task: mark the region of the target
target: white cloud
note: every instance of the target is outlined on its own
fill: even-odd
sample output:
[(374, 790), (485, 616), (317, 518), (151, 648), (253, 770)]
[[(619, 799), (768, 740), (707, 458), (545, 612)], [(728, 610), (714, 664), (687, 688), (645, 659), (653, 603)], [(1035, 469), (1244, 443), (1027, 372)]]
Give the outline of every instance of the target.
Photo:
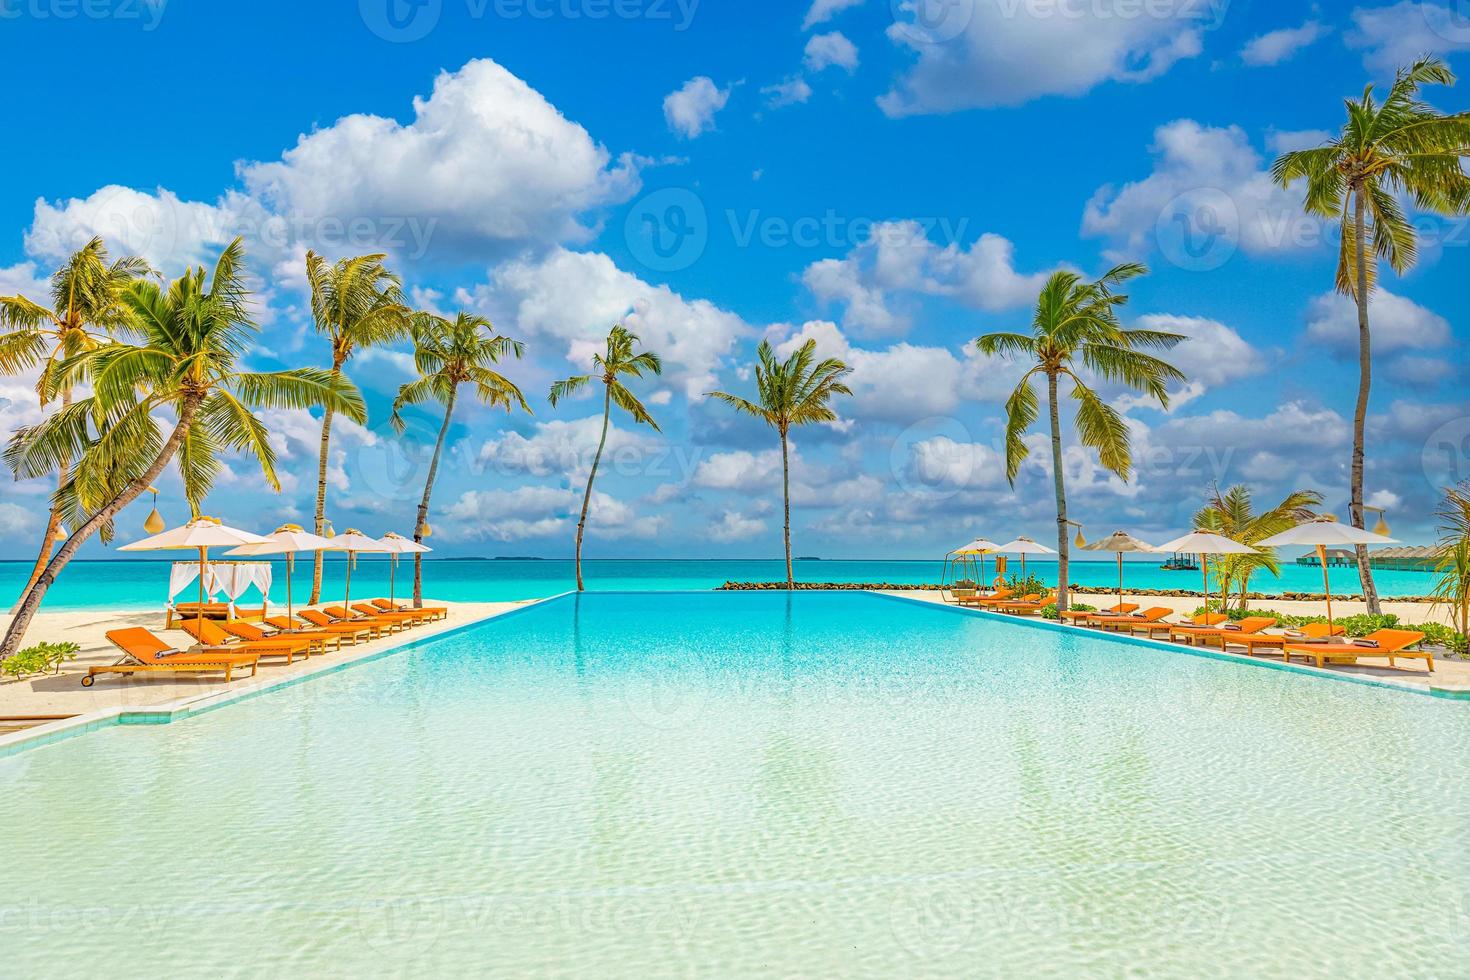
[(1185, 373), (1190, 380), (1215, 388), (1261, 373), (1265, 368), (1265, 360), (1261, 353), (1232, 328), (1220, 322), (1206, 318), (1165, 314), (1150, 314), (1139, 317), (1136, 325), (1143, 329), (1183, 334), (1187, 339), (1172, 349), (1159, 355)]
[(744, 491), (766, 490), (775, 485), (781, 466), (781, 453), (778, 448), (755, 453), (743, 450), (712, 454), (701, 461), (692, 475), (691, 482), (694, 486), (705, 489)]
[[(480, 462), (490, 464), (497, 472), (530, 475), (540, 477), (565, 475), (578, 480), (586, 478), (601, 435), (602, 419), (600, 414), (573, 420), (553, 420), (536, 423), (530, 437), (511, 430), (484, 442), (476, 456)], [(629, 466), (634, 459), (647, 459), (657, 452), (662, 443), (640, 432), (610, 424), (602, 464), (609, 469)]]
[[(581, 368), (615, 323), (621, 322), (640, 337), (644, 348), (660, 353), (665, 361), (665, 378), (679, 385), (692, 397), (712, 388), (716, 364), (733, 350), (735, 343), (753, 332), (739, 317), (703, 299), (687, 300), (664, 285), (651, 285), (617, 268), (607, 255), (556, 249), (538, 260), (524, 259), (501, 264), (493, 270), (491, 282), (458, 294), (457, 301), (483, 311), (513, 335), (545, 338), (565, 343), (568, 356)], [(635, 388), (650, 396), (661, 386), (657, 377), (634, 383)]]
[[(1086, 207), (1082, 226), (1083, 234), (1108, 239), (1115, 255), (1141, 256), (1161, 247), (1169, 259), (1190, 268), (1192, 244), (1205, 243), (1209, 249), (1229, 249), (1220, 253), (1222, 262), (1237, 246), (1254, 255), (1319, 246), (1325, 238), (1322, 224), (1303, 215), (1300, 190), (1278, 187), (1242, 129), (1209, 127), (1185, 118), (1157, 128), (1152, 151), (1156, 157), (1150, 176), (1120, 187), (1100, 187)], [(1176, 221), (1187, 221), (1186, 237), (1177, 241)]]
[(764, 533), (767, 528), (766, 522), (758, 518), (751, 518), (733, 510), (725, 510), (719, 521), (711, 523), (706, 533), (711, 540), (721, 543), (729, 543), (754, 538)]
[(802, 29), (807, 30), (815, 25), (829, 20), (844, 10), (860, 5), (865, 0), (813, 0), (803, 21)]
[(761, 94), (766, 96), (766, 103), (769, 108), (778, 108), (807, 102), (812, 94), (812, 89), (805, 79), (798, 75), (760, 89)]
[(24, 296), (47, 307), (51, 306), (51, 291), (49, 279), (43, 277), (35, 262), (26, 261), (7, 267), (0, 267), (0, 295), (12, 296), (17, 295)]
[(985, 232), (967, 248), (957, 244), (964, 227), (938, 227), (940, 234), (951, 239), (942, 247), (930, 239), (930, 229), (916, 220), (877, 222), (866, 239), (843, 259), (826, 259), (813, 263), (803, 272), (803, 282), (818, 300), (844, 306), (843, 325), (868, 335), (901, 332), (907, 320), (889, 308), (888, 293), (898, 291), (949, 297), (967, 306), (990, 311), (1013, 309), (1033, 303), (1049, 272), (1019, 273), (1015, 267), (1015, 246), (1007, 238)]
[(843, 358), (852, 370), (846, 381), (854, 394), (835, 403), (839, 414), (869, 420), (908, 422), (932, 416), (942, 416), (954, 412), (958, 406), (966, 368), (954, 354), (947, 348), (900, 343), (880, 350), (865, 349), (852, 346), (836, 325), (829, 321), (809, 321), (776, 347), (778, 356), (786, 357), (807, 340), (816, 340), (819, 356)]
[(663, 106), (664, 115), (669, 128), (677, 134), (687, 139), (692, 139), (713, 128), (715, 114), (726, 106), (732, 88), (721, 89), (707, 76), (697, 76), (690, 79), (664, 99)]
[(856, 46), (842, 33), (834, 31), (829, 33), (813, 35), (808, 41), (804, 50), (804, 64), (809, 71), (818, 72), (834, 66), (839, 67), (851, 73), (858, 67), (859, 58)]
[[(321, 419), (302, 409), (265, 409), (256, 413), (268, 430), (270, 441), (278, 456), (277, 469), (284, 493), (290, 493), (302, 487), (315, 485), (317, 464), (320, 452)], [(378, 456), (387, 448), (374, 432), (351, 420), (338, 415), (334, 417), (328, 465), (328, 486), (344, 494), (354, 488), (353, 476), (378, 463)], [(373, 455), (371, 460), (361, 458), (365, 451)]]
[(0, 534), (13, 535), (27, 535), (42, 528), (42, 517), (45, 508), (34, 510), (13, 503), (3, 502), (0, 506)]
[[(1412, 301), (1380, 288), (1371, 295), (1369, 306), (1370, 325), (1375, 353), (1384, 354), (1404, 350), (1428, 350), (1446, 346), (1453, 338), (1447, 319)], [(1327, 293), (1312, 299), (1307, 315), (1307, 333), (1309, 338), (1341, 352), (1357, 351), (1359, 334), (1356, 301), (1337, 293)]]
[(1011, 3), (948, 4), (935, 22), (922, 27), (906, 22), (893, 23), (887, 32), (892, 42), (915, 53), (917, 61), (878, 102), (888, 116), (943, 112), (979, 107), (1015, 106), (1045, 95), (1078, 96), (1107, 81), (1144, 82), (1162, 75), (1177, 62), (1202, 53), (1201, 33), (1212, 25), (1204, 16), (1212, 12), (1209, 4), (1175, 4), (1158, 16), (1121, 17), (1104, 4), (1046, 4), (1019, 10)]
[[(493, 540), (505, 542), (572, 534), (582, 493), (572, 489), (538, 486), (522, 486), (511, 490), (477, 490), (465, 492), (445, 511), (449, 519), (440, 535), (447, 536), (452, 526), (454, 536), (469, 540)], [(662, 529), (664, 521), (662, 517), (638, 517), (631, 507), (600, 491), (594, 491), (589, 509), (588, 536), (596, 538), (652, 537)]]
[(1279, 29), (1252, 38), (1241, 51), (1241, 58), (1247, 64), (1253, 66), (1273, 66), (1289, 60), (1300, 50), (1314, 43), (1329, 31), (1320, 21), (1310, 20), (1298, 27)]
[(905, 464), (905, 477), (909, 484), (935, 491), (1001, 487), (1006, 484), (1004, 456), (991, 447), (980, 443), (962, 442), (942, 435), (912, 443)]
[(591, 231), (579, 217), (588, 210), (626, 199), (638, 187), (637, 162), (627, 156), (613, 164), (606, 149), (594, 142), (583, 127), (567, 119), (539, 93), (491, 59), (478, 59), (436, 78), (431, 96), (413, 100), (414, 120), (406, 125), (390, 118), (363, 114), (347, 115), (326, 128), (305, 135), (276, 162), (244, 164), (240, 172), (249, 191), (276, 212), (306, 223), (415, 220), (421, 230), (432, 223), (433, 238), (514, 247), (527, 242), (545, 243), (584, 239)]
[(1391, 72), (1418, 59), (1425, 54), (1447, 54), (1470, 50), (1470, 31), (1451, 5), (1403, 0), (1397, 4), (1373, 8), (1357, 8), (1352, 11), (1353, 28), (1346, 33), (1345, 40), (1350, 48), (1362, 51), (1365, 65), (1375, 71)]

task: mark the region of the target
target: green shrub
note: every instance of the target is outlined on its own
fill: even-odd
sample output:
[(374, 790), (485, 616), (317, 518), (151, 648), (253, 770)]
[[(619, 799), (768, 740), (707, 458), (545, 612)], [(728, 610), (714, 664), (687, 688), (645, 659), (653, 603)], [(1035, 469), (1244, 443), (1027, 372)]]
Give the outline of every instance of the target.
[(1014, 591), (1018, 596), (1033, 594), (1048, 595), (1053, 590), (1040, 577), (1029, 574), (1024, 578), (1018, 575), (1010, 575), (1005, 582), (1005, 587)]
[[(1055, 620), (1060, 620), (1060, 614), (1055, 604), (1042, 608), (1041, 615), (1042, 619)], [(1078, 612), (1092, 612), (1096, 611), (1097, 607), (1081, 603), (1074, 602), (1069, 604), (1069, 609)]]
[(74, 660), (80, 649), (79, 644), (72, 642), (43, 643), (21, 650), (0, 664), (0, 672), (16, 681), (29, 676), (49, 672), (58, 674), (62, 664)]
[(1412, 627), (1414, 630), (1425, 633), (1425, 643), (1443, 646), (1456, 656), (1464, 656), (1467, 652), (1467, 637), (1448, 626), (1437, 623), (1425, 623)]

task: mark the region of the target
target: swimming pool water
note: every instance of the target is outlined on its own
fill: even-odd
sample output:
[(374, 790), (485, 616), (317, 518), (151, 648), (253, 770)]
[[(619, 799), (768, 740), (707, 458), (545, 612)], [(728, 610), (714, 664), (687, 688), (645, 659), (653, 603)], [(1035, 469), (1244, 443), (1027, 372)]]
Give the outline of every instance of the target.
[(0, 975), (16, 976), (203, 974), (672, 976), (871, 975), (1463, 976), (1470, 949), (1470, 705), (1185, 655), (860, 593), (598, 594), (562, 598), (324, 678), (167, 726), (122, 726), (0, 760)]

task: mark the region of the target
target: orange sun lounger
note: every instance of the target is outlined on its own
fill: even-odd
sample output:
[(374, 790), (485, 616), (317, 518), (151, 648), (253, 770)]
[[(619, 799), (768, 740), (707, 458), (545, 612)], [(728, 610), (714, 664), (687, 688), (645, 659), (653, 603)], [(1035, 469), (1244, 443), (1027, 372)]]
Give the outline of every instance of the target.
[(180, 651), (171, 647), (146, 629), (136, 627), (110, 631), (105, 634), (107, 640), (126, 655), (113, 665), (91, 667), (81, 681), (84, 687), (92, 687), (98, 675), (109, 673), (129, 674), (138, 673), (224, 673), (226, 682), (232, 681), (234, 669), (248, 666), (253, 677), (258, 667), (259, 654), (242, 650), (228, 651), (213, 649), (197, 652)]
[(283, 616), (269, 617), (265, 620), (266, 624), (290, 636), (297, 632), (311, 632), (316, 631), (334, 634), (346, 639), (353, 645), (360, 639), (371, 639), (377, 637), (378, 633), (375, 624), (361, 623), (354, 624), (334, 623), (325, 616), (320, 616), (321, 622), (308, 619), (304, 620), (310, 624), (311, 629), (303, 631), (300, 623)]
[(356, 613), (364, 616), (399, 617), (413, 625), (417, 625), (429, 621), (431, 615), (425, 611), (409, 609), (399, 610), (383, 610), (369, 603), (353, 603), (351, 609)]
[(995, 607), (1003, 612), (1015, 615), (1027, 615), (1036, 614), (1057, 602), (1057, 595), (1053, 593), (1045, 597), (1036, 596), (1034, 599), (1029, 597), (1019, 601), (1008, 601), (997, 603)]
[(357, 618), (346, 622), (341, 617), (334, 618), (323, 612), (312, 610), (303, 610), (298, 613), (298, 617), (315, 626), (325, 630), (353, 628), (370, 631), (371, 639), (378, 639), (391, 624), (381, 620)]
[(323, 607), (322, 612), (336, 621), (343, 622), (374, 622), (380, 624), (391, 632), (403, 631), (415, 624), (411, 617), (396, 613), (379, 612), (369, 615), (353, 612), (340, 605)]
[(1089, 624), (1105, 630), (1109, 629), (1134, 631), (1139, 627), (1148, 627), (1150, 636), (1155, 629), (1167, 628), (1169, 624), (1161, 622), (1174, 611), (1168, 607), (1152, 607), (1145, 610), (1124, 615), (1090, 614), (1085, 621)]
[(1227, 640), (1243, 635), (1254, 634), (1276, 625), (1277, 621), (1276, 617), (1248, 617), (1239, 621), (1232, 630), (1230, 623), (1222, 623), (1217, 626), (1180, 625), (1170, 627), (1169, 640), (1185, 640), (1203, 645), (1207, 640), (1219, 640), (1222, 651)]
[(264, 657), (284, 657), (287, 664), (291, 664), (298, 656), (304, 659), (309, 658), (312, 645), (311, 640), (284, 637), (252, 641), (243, 640), (209, 620), (200, 621), (196, 620), (179, 624), (180, 628), (201, 643), (214, 647), (221, 647), (233, 643), (235, 648), (249, 651)]
[(324, 655), (328, 642), (332, 645), (332, 650), (339, 650), (344, 638), (343, 634), (324, 631), (303, 631), (271, 634), (254, 625), (238, 621), (227, 621), (219, 624), (220, 629), (240, 639), (253, 642), (265, 642), (273, 640), (299, 640), (308, 643), (311, 651)]
[(1343, 626), (1334, 626), (1330, 628), (1324, 623), (1314, 623), (1305, 625), (1295, 632), (1275, 633), (1232, 634), (1224, 637), (1225, 645), (1244, 646), (1249, 654), (1254, 654), (1259, 650), (1269, 652), (1273, 650), (1284, 653), (1285, 644), (1296, 642), (1302, 642), (1309, 639), (1319, 639), (1324, 642), (1331, 637), (1344, 635)]
[(432, 614), (430, 619), (447, 619), (449, 612), (449, 608), (445, 606), (425, 606), (417, 609), (401, 604), (396, 604), (384, 599), (374, 599), (371, 604), (382, 611), (392, 612), (399, 611), (411, 611)]
[(1327, 663), (1341, 663), (1354, 664), (1361, 658), (1387, 658), (1389, 668), (1396, 667), (1396, 659), (1420, 659), (1426, 662), (1428, 672), (1434, 672), (1433, 656), (1427, 651), (1406, 649), (1421, 642), (1426, 637), (1422, 632), (1393, 629), (1381, 629), (1360, 639), (1377, 645), (1371, 646), (1352, 641), (1334, 644), (1315, 644), (1289, 643), (1284, 646), (1283, 657), (1288, 660), (1294, 656), (1299, 656), (1313, 661), (1319, 669)]
[(1102, 611), (1095, 610), (1083, 611), (1069, 610), (1058, 614), (1063, 618), (1074, 622), (1083, 621), (1100, 616), (1116, 616), (1129, 614), (1138, 610), (1140, 605), (1132, 603), (1121, 603)]

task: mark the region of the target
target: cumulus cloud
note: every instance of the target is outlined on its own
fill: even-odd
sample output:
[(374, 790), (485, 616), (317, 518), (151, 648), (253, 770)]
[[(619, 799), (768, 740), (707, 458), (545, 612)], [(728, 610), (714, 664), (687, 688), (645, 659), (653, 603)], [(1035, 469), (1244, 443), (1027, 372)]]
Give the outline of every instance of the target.
[(766, 97), (766, 106), (773, 109), (807, 102), (813, 93), (810, 86), (801, 76), (797, 75), (760, 89), (761, 94)]
[(44, 508), (33, 510), (13, 503), (3, 502), (0, 506), (0, 534), (13, 535), (26, 535), (39, 530), (42, 526), (42, 519), (45, 512)]
[(697, 76), (688, 80), (678, 89), (666, 96), (663, 103), (663, 109), (666, 121), (671, 130), (686, 139), (692, 139), (713, 128), (715, 114), (726, 106), (732, 88), (720, 88), (707, 76)]
[[(844, 258), (819, 260), (804, 269), (803, 282), (818, 300), (843, 306), (843, 325), (859, 332), (879, 335), (901, 331), (907, 324), (906, 318), (890, 308), (889, 293), (900, 292), (949, 297), (969, 307), (991, 311), (1020, 308), (1034, 301), (1049, 272), (1023, 273), (1016, 269), (1014, 244), (1000, 235), (984, 233), (966, 248), (957, 242), (964, 228), (905, 220), (875, 223), (866, 239)], [(949, 241), (940, 246), (929, 237), (934, 230)]]
[[(572, 489), (543, 486), (522, 486), (510, 490), (500, 489), (465, 491), (447, 510), (454, 536), (469, 540), (515, 541), (571, 534), (575, 526), (582, 493)], [(639, 517), (631, 507), (601, 491), (594, 491), (589, 508), (588, 536), (599, 538), (652, 537), (664, 527), (663, 517)], [(450, 534), (446, 526), (442, 536)]]
[(803, 20), (802, 29), (806, 30), (820, 23), (824, 23), (846, 9), (860, 5), (865, 0), (813, 0)]
[(856, 70), (859, 58), (856, 46), (843, 33), (835, 32), (813, 35), (808, 41), (804, 50), (804, 64), (809, 71), (819, 72), (831, 67), (839, 67), (850, 73)]
[[(1452, 338), (1450, 326), (1445, 318), (1411, 300), (1379, 288), (1371, 295), (1369, 305), (1370, 324), (1375, 353), (1384, 354), (1406, 350), (1428, 350), (1446, 346)], [(1307, 334), (1309, 339), (1325, 345), (1340, 353), (1357, 352), (1359, 336), (1356, 301), (1337, 292), (1317, 296), (1311, 303), (1307, 315)]]
[[(1320, 223), (1303, 215), (1300, 190), (1278, 187), (1243, 130), (1236, 126), (1210, 127), (1186, 118), (1158, 127), (1151, 149), (1155, 157), (1153, 173), (1121, 187), (1104, 186), (1096, 192), (1084, 210), (1082, 234), (1107, 239), (1114, 255), (1142, 256), (1161, 248), (1170, 260), (1190, 268), (1192, 259), (1207, 261), (1213, 249), (1224, 259), (1237, 247), (1255, 255), (1320, 246), (1325, 235)], [(1186, 226), (1182, 232), (1176, 226), (1182, 221)]]
[(1279, 29), (1252, 38), (1241, 51), (1241, 58), (1247, 64), (1253, 66), (1273, 66), (1287, 61), (1302, 49), (1314, 43), (1329, 31), (1320, 21), (1310, 20), (1297, 27)]
[[(741, 318), (702, 299), (686, 299), (663, 285), (651, 285), (619, 269), (607, 255), (555, 248), (539, 259), (520, 259), (499, 265), (493, 270), (490, 282), (458, 294), (457, 301), (487, 313), (495, 323), (517, 336), (544, 338), (562, 343), (570, 360), (584, 367), (613, 324), (620, 322), (639, 335), (645, 348), (659, 352), (665, 361), (665, 376), (694, 397), (711, 388), (717, 363), (732, 351), (736, 342), (751, 335), (752, 330)], [(656, 378), (635, 385), (650, 397), (660, 385)]]
[[(594, 415), (579, 419), (538, 422), (529, 436), (511, 430), (485, 441), (476, 455), (479, 461), (502, 473), (525, 474), (539, 477), (568, 475), (575, 479), (585, 479), (596, 451), (601, 434), (602, 416)], [(610, 425), (604, 450), (603, 465), (612, 470), (623, 469), (641, 462), (647, 462), (660, 453), (663, 443), (641, 432)]]
[(1019, 105), (1045, 95), (1080, 96), (1103, 82), (1145, 82), (1166, 73), (1175, 63), (1201, 54), (1203, 31), (1215, 25), (1207, 19), (1211, 4), (1175, 4), (1161, 16), (1122, 17), (1102, 4), (1048, 4), (1044, 13), (1027, 9), (1018, 13), (1012, 4), (949, 4), (934, 23), (895, 22), (887, 31), (890, 40), (916, 55), (916, 62), (878, 102), (882, 110), (891, 116), (949, 112), (968, 108)]
[(1373, 71), (1391, 72), (1416, 60), (1426, 53), (1443, 55), (1470, 50), (1470, 32), (1451, 4), (1403, 0), (1399, 3), (1380, 7), (1355, 9), (1352, 13), (1353, 28), (1346, 33), (1345, 40), (1349, 47), (1363, 52), (1364, 64)]
[(721, 543), (729, 543), (750, 539), (765, 533), (767, 525), (763, 519), (752, 518), (733, 510), (725, 510), (718, 521), (711, 523), (706, 532), (707, 536), (712, 540)]

